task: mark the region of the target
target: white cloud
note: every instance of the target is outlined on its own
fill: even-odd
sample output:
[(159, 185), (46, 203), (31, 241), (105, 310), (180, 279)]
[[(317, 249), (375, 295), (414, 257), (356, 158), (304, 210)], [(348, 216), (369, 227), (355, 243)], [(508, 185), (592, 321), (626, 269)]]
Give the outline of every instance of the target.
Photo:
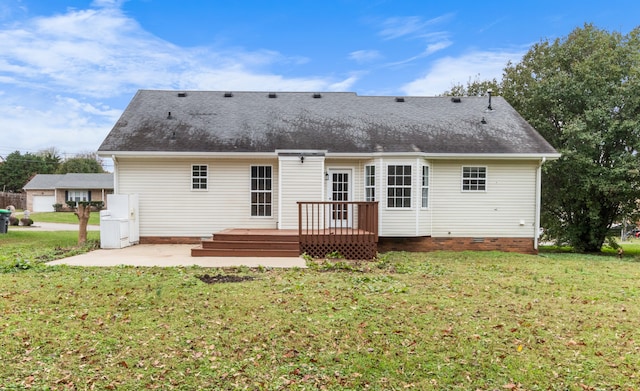
[(386, 19), (382, 24), (382, 29), (379, 33), (385, 40), (395, 39), (408, 36), (410, 37), (421, 36), (425, 35), (425, 31), (431, 26), (448, 20), (454, 15), (450, 14), (446, 14), (429, 20), (424, 20), (420, 17), (416, 16), (404, 17), (395, 17)]
[(302, 78), (289, 78), (268, 72), (268, 68), (276, 64), (305, 63), (309, 59), (298, 57), (287, 57), (272, 50), (245, 51), (240, 49), (182, 48), (150, 35), (118, 8), (120, 1), (101, 0), (94, 3), (107, 8), (84, 10), (72, 10), (60, 15), (32, 19), (13, 29), (0, 30), (0, 73), (4, 73), (2, 82), (65, 93), (99, 97), (111, 97), (140, 88), (176, 88), (187, 84), (193, 88), (202, 89), (216, 87), (212, 82), (223, 81), (225, 89), (243, 89), (250, 80), (253, 90), (257, 86), (276, 86), (297, 90), (313, 86), (315, 91), (327, 88), (335, 81), (316, 77)]
[(458, 57), (445, 57), (434, 61), (433, 65), (425, 75), (401, 87), (407, 95), (422, 96), (432, 96), (441, 94), (458, 84), (466, 85), (467, 81), (479, 78), (480, 80), (501, 79), (503, 70), (509, 61), (518, 62), (526, 51), (514, 50), (507, 50), (503, 51), (474, 51)]
[(96, 150), (101, 142), (120, 115), (121, 111), (80, 101), (73, 98), (58, 96), (45, 108), (37, 108), (32, 106), (11, 104), (0, 104), (0, 111), (4, 113), (3, 118), (2, 130), (5, 135), (0, 151), (0, 155), (4, 155), (16, 150), (27, 152), (34, 152), (51, 147), (55, 147), (62, 152), (74, 152)]
[(404, 64), (415, 61), (415, 60), (429, 56), (452, 45), (451, 41), (447, 40), (430, 44), (429, 43), (423, 52), (417, 55), (404, 60), (392, 63), (386, 65), (388, 66), (395, 66)]
[(360, 50), (349, 53), (349, 59), (356, 61), (358, 63), (365, 63), (377, 60), (382, 57), (380, 52), (376, 50)]

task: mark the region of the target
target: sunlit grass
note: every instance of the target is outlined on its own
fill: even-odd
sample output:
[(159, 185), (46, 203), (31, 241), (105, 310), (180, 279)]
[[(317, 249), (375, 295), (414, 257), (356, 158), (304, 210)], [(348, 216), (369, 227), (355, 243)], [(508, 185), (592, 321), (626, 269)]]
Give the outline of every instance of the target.
[[(30, 217), (35, 223), (40, 222), (65, 223), (74, 224), (78, 224), (78, 219), (76, 215), (72, 212), (30, 212)], [(95, 211), (90, 214), (89, 224), (94, 225), (100, 225), (100, 213), (97, 211)]]
[[(264, 269), (142, 268), (125, 267), (107, 268), (41, 267), (0, 274), (1, 339), (0, 389), (142, 389), (361, 390), (442, 390), (583, 390), (636, 389), (640, 379), (640, 333), (636, 324), (640, 316), (640, 265), (630, 257), (619, 260), (614, 256), (546, 253), (540, 256), (486, 252), (460, 252), (410, 253), (394, 252), (372, 262), (309, 262), (309, 269), (275, 270)], [(221, 284), (204, 284), (198, 277), (206, 274), (252, 276), (250, 281)]]

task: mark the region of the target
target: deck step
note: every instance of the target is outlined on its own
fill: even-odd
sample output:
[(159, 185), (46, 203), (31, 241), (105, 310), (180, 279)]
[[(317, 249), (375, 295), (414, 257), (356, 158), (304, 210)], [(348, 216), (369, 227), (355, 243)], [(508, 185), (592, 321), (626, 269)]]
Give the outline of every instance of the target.
[(210, 239), (202, 239), (200, 247), (192, 249), (191, 255), (195, 257), (200, 256), (255, 257), (297, 257), (300, 253), (300, 248), (297, 230), (292, 230), (288, 232), (268, 229), (229, 229), (215, 233)]
[(289, 241), (274, 241), (252, 240), (226, 240), (210, 239), (201, 241), (202, 248), (207, 249), (276, 249), (293, 250), (297, 251), (299, 248), (299, 244), (297, 241), (293, 242)]
[(213, 241), (226, 241), (249, 242), (285, 242), (298, 243), (298, 235), (272, 235), (264, 234), (266, 235), (255, 234), (217, 233), (213, 235)]
[(191, 249), (191, 256), (196, 257), (214, 256), (223, 257), (299, 257), (299, 249), (292, 250), (274, 249), (240, 249), (218, 248), (203, 248), (199, 247)]

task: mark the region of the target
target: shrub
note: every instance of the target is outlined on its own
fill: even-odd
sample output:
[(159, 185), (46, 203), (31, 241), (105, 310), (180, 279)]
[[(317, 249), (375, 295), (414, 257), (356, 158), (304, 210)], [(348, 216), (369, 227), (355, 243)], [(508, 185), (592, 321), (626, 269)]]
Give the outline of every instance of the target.
[(57, 203), (52, 205), (54, 209), (55, 212), (59, 212), (63, 211), (63, 204)]
[[(23, 226), (30, 226), (35, 222), (32, 219), (28, 218), (21, 218), (20, 221), (21, 222)], [(16, 225), (18, 225), (17, 223)]]
[(14, 216), (10, 216), (9, 219), (9, 224), (12, 226), (18, 226), (19, 224), (19, 219)]

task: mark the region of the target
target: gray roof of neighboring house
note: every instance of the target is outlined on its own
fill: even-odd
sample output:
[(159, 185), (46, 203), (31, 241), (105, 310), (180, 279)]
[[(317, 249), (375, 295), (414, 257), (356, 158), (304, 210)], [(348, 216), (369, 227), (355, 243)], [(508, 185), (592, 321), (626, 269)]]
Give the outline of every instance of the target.
[(139, 90), (99, 148), (99, 152), (139, 151), (146, 152), (270, 152), (280, 149), (303, 149), (326, 150), (330, 152), (416, 152), (454, 154), (556, 154), (555, 149), (501, 97), (492, 97), (490, 111), (488, 97), (461, 97), (457, 103), (450, 97), (404, 97), (401, 103), (397, 97), (381, 96), (359, 96), (355, 93), (333, 92), (317, 94), (301, 92), (278, 92), (272, 95), (266, 92), (240, 92)]
[(65, 189), (114, 189), (114, 178), (112, 173), (68, 173), (66, 174), (38, 174), (31, 179), (22, 189), (26, 190)]

